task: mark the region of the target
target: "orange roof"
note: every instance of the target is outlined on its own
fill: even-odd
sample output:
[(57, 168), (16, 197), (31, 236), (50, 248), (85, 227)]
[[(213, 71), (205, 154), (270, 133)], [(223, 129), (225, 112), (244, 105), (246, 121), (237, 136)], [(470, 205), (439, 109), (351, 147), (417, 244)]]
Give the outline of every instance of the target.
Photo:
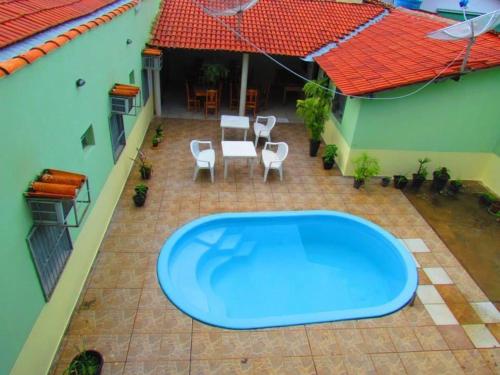
[(136, 86), (116, 83), (110, 91), (109, 94), (113, 96), (121, 96), (134, 97), (140, 92), (140, 88)]
[[(256, 5), (244, 12), (240, 29), (243, 35), (268, 53), (303, 57), (329, 43), (335, 42), (383, 12), (385, 7), (374, 4), (352, 4), (336, 2), (329, 0), (259, 0)], [(246, 52), (258, 52), (255, 48), (237, 37), (211, 16), (202, 11), (193, 0), (165, 0), (156, 21), (150, 44), (157, 47)], [(234, 29), (237, 25), (237, 16), (228, 16), (219, 18)]]
[[(95, 19), (74, 28), (46, 42), (39, 45), (20, 55), (4, 61), (0, 62), (0, 78), (11, 74), (27, 65), (32, 63), (41, 57), (60, 47), (80, 35), (98, 26), (111, 20), (115, 17), (136, 6), (139, 0), (133, 0)], [(2, 21), (5, 17), (2, 6), (6, 4), (20, 4), (35, 0), (22, 1), (14, 0), (9, 2), (9, 0), (0, 0), (0, 28), (9, 23)], [(87, 2), (87, 0), (76, 0), (77, 3), (82, 2)], [(0, 44), (1, 38), (2, 31), (0, 31)], [(47, 4), (51, 2), (47, 0)], [(114, 1), (106, 1), (109, 3)], [(67, 3), (70, 2), (63, 0)], [(61, 22), (56, 22), (56, 24)]]
[[(349, 95), (360, 95), (430, 80), (454, 60), (467, 44), (465, 40), (451, 42), (431, 39), (425, 35), (430, 32), (450, 25), (447, 21), (420, 12), (406, 11), (396, 9), (377, 23), (370, 26), (351, 39), (341, 43), (338, 47), (315, 59), (342, 92)], [(474, 45), (467, 65), (469, 69), (481, 69), (500, 65), (500, 36), (488, 33), (478, 37)], [(448, 76), (456, 74), (460, 71), (461, 57), (441, 75)]]
[(7, 46), (40, 32), (68, 21), (86, 15), (114, 2), (115, 0), (0, 0), (0, 48)]

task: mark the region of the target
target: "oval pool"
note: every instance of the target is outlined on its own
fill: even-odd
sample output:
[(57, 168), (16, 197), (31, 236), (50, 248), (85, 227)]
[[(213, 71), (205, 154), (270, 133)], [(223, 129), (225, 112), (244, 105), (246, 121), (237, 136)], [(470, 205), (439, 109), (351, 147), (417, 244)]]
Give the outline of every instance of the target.
[(413, 298), (417, 285), (417, 272), (414, 260), (400, 242), (379, 226), (356, 216), (332, 211), (296, 211), (290, 212), (229, 213), (206, 216), (193, 221), (178, 229), (165, 243), (158, 258), (157, 271), (161, 287), (173, 304), (192, 317), (208, 324), (231, 329), (247, 329), (383, 316), (402, 308)]

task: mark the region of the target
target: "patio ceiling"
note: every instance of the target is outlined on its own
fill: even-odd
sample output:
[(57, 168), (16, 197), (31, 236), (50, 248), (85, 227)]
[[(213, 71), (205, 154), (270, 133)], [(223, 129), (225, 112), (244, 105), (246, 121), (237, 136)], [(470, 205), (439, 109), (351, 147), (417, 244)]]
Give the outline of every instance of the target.
[[(255, 45), (271, 54), (302, 57), (330, 43), (336, 42), (385, 11), (385, 7), (376, 2), (359, 4), (336, 2), (329, 0), (261, 0), (253, 7), (244, 13), (240, 28), (242, 35), (252, 41)], [(239, 38), (214, 18), (206, 13), (196, 4), (196, 0), (167, 0), (163, 3), (154, 27), (150, 44), (156, 47), (244, 52), (259, 52), (255, 47)], [(221, 17), (220, 21), (228, 25), (233, 29), (237, 29), (237, 17)]]

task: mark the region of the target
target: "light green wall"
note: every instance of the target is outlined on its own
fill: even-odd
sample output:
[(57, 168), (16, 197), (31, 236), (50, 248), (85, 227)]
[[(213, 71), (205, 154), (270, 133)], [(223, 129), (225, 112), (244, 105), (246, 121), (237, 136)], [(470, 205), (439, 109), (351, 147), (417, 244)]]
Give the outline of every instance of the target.
[[(394, 100), (363, 100), (361, 106), (355, 132), (355, 138), (350, 142), (352, 148), (393, 149), (450, 152), (493, 152), (500, 137), (500, 108), (498, 104), (500, 83), (500, 67), (471, 73), (462, 77), (458, 82), (449, 79), (443, 82), (433, 84), (416, 94), (406, 98)], [(393, 97), (407, 94), (420, 86), (416, 85), (375, 95), (377, 97)]]
[[(4, 174), (0, 188), (0, 198), (2, 209), (0, 220), (2, 246), (0, 250), (0, 286), (2, 305), (0, 312), (0, 374), (8, 373), (41, 311), (53, 302), (45, 303), (25, 239), (32, 224), (31, 218), (22, 194), (30, 182), (42, 169), (50, 167), (80, 172), (89, 176), (92, 198), (94, 205), (108, 177), (115, 167), (112, 158), (108, 120), (110, 115), (108, 91), (115, 82), (128, 83), (130, 70), (135, 70), (136, 83), (141, 85), (141, 50), (148, 39), (152, 21), (158, 7), (159, 0), (143, 1), (139, 13), (133, 9), (86, 33), (30, 65), (0, 80), (0, 121), (3, 133), (0, 142), (2, 153), (0, 164)], [(80, 137), (91, 123), (93, 125), (96, 145), (86, 152), (81, 149)], [(127, 135), (132, 132), (137, 117), (125, 117)], [(75, 81), (82, 77), (86, 82), (85, 86), (76, 89)], [(77, 239), (78, 231), (72, 231), (73, 240)], [(126, 44), (127, 37), (134, 41), (130, 46)], [(91, 252), (96, 249), (74, 250)], [(121, 159), (129, 156), (122, 154)]]

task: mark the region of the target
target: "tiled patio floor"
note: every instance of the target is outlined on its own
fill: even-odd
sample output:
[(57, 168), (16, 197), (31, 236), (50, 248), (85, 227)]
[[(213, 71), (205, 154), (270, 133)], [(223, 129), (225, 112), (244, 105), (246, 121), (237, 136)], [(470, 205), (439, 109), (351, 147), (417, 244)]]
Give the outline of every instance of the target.
[[(134, 170), (127, 183), (90, 276), (82, 301), (71, 322), (56, 367), (58, 375), (82, 345), (102, 351), (105, 358), (105, 374), (345, 374), (492, 374), (500, 372), (500, 348), (496, 348), (500, 339), (500, 318), (498, 312), (437, 236), (402, 194), (393, 188), (382, 188), (375, 181), (362, 191), (352, 189), (352, 179), (340, 177), (336, 171), (323, 171), (320, 158), (308, 157), (308, 142), (303, 124), (279, 124), (274, 132), (274, 139), (288, 142), (291, 149), (285, 168), (285, 181), (281, 184), (274, 173), (267, 184), (262, 183), (262, 166), (256, 169), (253, 180), (249, 179), (245, 163), (232, 164), (226, 183), (222, 179), (220, 132), (216, 122), (181, 120), (167, 120), (165, 124), (165, 141), (155, 150), (150, 149), (152, 126), (144, 147), (154, 164), (154, 175), (149, 182), (150, 190), (145, 208), (135, 208), (131, 199), (135, 184), (139, 183), (138, 172)], [(155, 273), (155, 264), (159, 249), (167, 236), (180, 225), (199, 216), (222, 211), (282, 210), (333, 209), (361, 215), (379, 224), (404, 241), (419, 263), (420, 287), (415, 305), (383, 318), (264, 330), (234, 331), (213, 328), (192, 320), (170, 304), (158, 286)], [(203, 172), (196, 182), (192, 181), (193, 163), (188, 146), (190, 139), (212, 139), (217, 150), (217, 172), (215, 185), (210, 183), (208, 173)]]

